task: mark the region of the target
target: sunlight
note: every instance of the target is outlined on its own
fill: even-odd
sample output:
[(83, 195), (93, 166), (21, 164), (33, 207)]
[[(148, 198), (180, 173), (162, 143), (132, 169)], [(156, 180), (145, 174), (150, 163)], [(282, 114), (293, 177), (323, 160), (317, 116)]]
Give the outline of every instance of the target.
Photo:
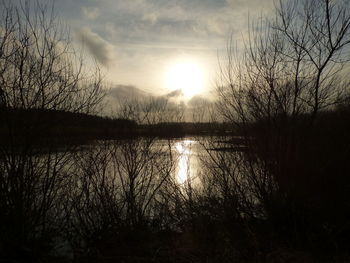
[(185, 183), (189, 178), (190, 180), (190, 168), (189, 164), (191, 152), (190, 145), (191, 147), (192, 141), (190, 140), (185, 140), (183, 141), (178, 142), (175, 144), (175, 148), (179, 155), (179, 157), (176, 177), (177, 181), (181, 184)]
[(166, 87), (171, 90), (181, 90), (185, 98), (188, 99), (202, 92), (204, 88), (204, 76), (202, 67), (197, 63), (193, 61), (189, 60), (179, 60), (168, 67), (165, 77)]

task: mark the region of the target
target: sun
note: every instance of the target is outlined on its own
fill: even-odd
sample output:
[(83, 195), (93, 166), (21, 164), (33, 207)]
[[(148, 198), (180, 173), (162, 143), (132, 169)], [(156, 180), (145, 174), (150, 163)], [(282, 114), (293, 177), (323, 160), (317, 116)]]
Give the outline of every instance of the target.
[(193, 61), (187, 60), (181, 60), (176, 62), (169, 65), (166, 72), (165, 77), (166, 87), (170, 90), (181, 90), (185, 98), (188, 99), (202, 92), (204, 87), (204, 76), (202, 67), (197, 63)]

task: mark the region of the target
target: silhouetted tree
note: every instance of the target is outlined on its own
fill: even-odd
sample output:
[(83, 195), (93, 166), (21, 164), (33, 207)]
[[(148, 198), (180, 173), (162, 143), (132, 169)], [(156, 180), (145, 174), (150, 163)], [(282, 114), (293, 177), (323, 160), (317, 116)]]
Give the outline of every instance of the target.
[[(75, 51), (71, 42), (68, 28), (61, 22), (55, 12), (52, 4), (43, 4), (38, 1), (20, 1), (18, 5), (7, 1), (0, 1), (0, 76), (1, 126), (6, 140), (0, 146), (0, 254), (15, 258), (20, 254), (20, 250), (28, 250), (31, 255), (45, 253), (44, 244), (49, 248), (55, 237), (59, 236), (65, 222), (65, 218), (62, 205), (66, 197), (66, 189), (70, 181), (71, 153), (67, 150), (58, 151), (53, 146), (54, 137), (44, 142), (44, 147), (38, 147), (38, 142), (43, 141), (43, 136), (49, 128), (42, 118), (44, 110), (55, 110), (90, 113), (95, 112), (97, 106), (103, 95), (103, 84), (100, 71), (97, 65), (90, 68), (85, 65), (82, 56)], [(26, 110), (35, 109), (32, 113), (31, 121), (24, 121)], [(22, 120), (20, 125), (17, 120)]]
[[(224, 153), (214, 152), (210, 154), (216, 186), (222, 194), (228, 189), (227, 196), (234, 189), (231, 200), (237, 209), (247, 216), (256, 219), (266, 219), (278, 234), (296, 243), (311, 242), (319, 253), (321, 242), (315, 236), (322, 236), (329, 252), (343, 242), (335, 239), (340, 232), (345, 234), (349, 226), (344, 221), (346, 216), (341, 215), (348, 206), (345, 200), (350, 200), (345, 189), (348, 184), (348, 169), (343, 161), (349, 150), (344, 144), (348, 139), (346, 125), (340, 124), (347, 120), (346, 114), (340, 119), (334, 109), (338, 106), (343, 105), (349, 93), (349, 79), (348, 75), (350, 39), (350, 10), (346, 1), (313, 0), (299, 1), (278, 1), (272, 18), (262, 18), (257, 22), (251, 23), (243, 47), (234, 47), (232, 37), (228, 48), (227, 65), (223, 66), (217, 88), (219, 99), (217, 106), (219, 111), (226, 121), (237, 127), (241, 137), (224, 139), (229, 145)], [(327, 115), (337, 117), (337, 122), (330, 122)], [(333, 225), (333, 230), (322, 229), (322, 225)], [(221, 148), (220, 143), (214, 141), (212, 148)], [(335, 130), (331, 132), (327, 125), (333, 125)], [(244, 149), (238, 149), (237, 145), (243, 144)], [(339, 205), (331, 207), (331, 202)]]
[(349, 60), (348, 51), (350, 40), (350, 16), (349, 11), (344, 1), (330, 1), (326, 0), (318, 1), (306, 0), (308, 1), (281, 1), (277, 4), (275, 16), (270, 19), (261, 18), (260, 22), (251, 24), (242, 52), (234, 47), (232, 40), (228, 49), (228, 65), (222, 68), (220, 79), (222, 83), (218, 85), (219, 103), (219, 109), (225, 118), (237, 124), (275, 118), (279, 116), (298, 116), (304, 113), (312, 113), (313, 118), (321, 109), (329, 109), (334, 105), (340, 102), (348, 86), (348, 80), (344, 77), (346, 73), (346, 65)]

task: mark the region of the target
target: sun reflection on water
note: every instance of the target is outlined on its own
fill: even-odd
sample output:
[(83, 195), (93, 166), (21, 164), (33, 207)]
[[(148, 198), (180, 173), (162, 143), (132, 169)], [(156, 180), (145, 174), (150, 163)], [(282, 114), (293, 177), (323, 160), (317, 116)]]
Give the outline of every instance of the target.
[(175, 148), (177, 152), (179, 155), (178, 159), (178, 163), (176, 177), (177, 181), (181, 184), (185, 183), (186, 181), (191, 180), (190, 165), (190, 160), (192, 153), (191, 146), (194, 142), (190, 140), (184, 140), (179, 142), (175, 143)]

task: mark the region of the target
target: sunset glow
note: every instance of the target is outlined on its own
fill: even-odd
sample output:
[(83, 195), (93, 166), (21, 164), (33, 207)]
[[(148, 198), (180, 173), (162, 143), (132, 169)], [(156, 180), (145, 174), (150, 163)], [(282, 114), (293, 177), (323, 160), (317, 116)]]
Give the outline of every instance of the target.
[(198, 64), (192, 61), (186, 60), (182, 60), (174, 63), (170, 65), (167, 69), (165, 76), (165, 84), (167, 88), (172, 91), (175, 90), (181, 90), (184, 97), (188, 99), (202, 92), (204, 87), (204, 75), (202, 67)]

